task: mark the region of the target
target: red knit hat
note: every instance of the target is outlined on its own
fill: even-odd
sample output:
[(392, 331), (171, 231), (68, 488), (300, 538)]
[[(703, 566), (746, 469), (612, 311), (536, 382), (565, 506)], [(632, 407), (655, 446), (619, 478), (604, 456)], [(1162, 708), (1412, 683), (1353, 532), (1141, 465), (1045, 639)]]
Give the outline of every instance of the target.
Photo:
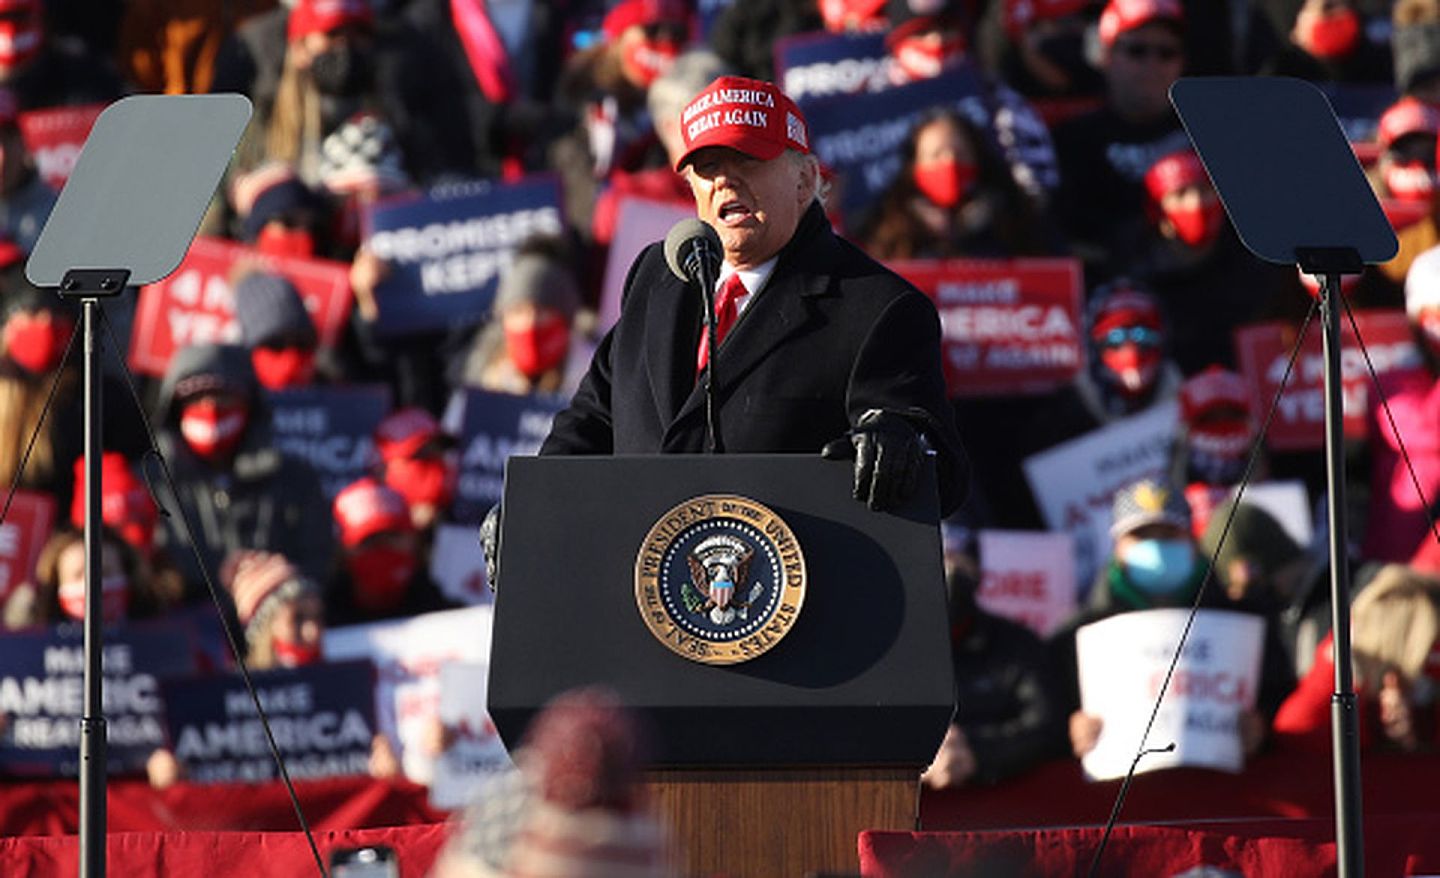
[(1213, 365), (1183, 382), (1179, 391), (1182, 418), (1188, 424), (1192, 424), (1202, 415), (1220, 408), (1249, 412), (1250, 392), (1243, 378), (1238, 374), (1217, 365)]
[(685, 151), (675, 166), (677, 171), (685, 166), (696, 151), (709, 146), (729, 147), (761, 160), (775, 159), (787, 149), (810, 153), (808, 126), (798, 106), (774, 84), (744, 77), (725, 76), (717, 79), (686, 106), (681, 115), (680, 125)]
[(1377, 130), (1377, 143), (1382, 150), (1387, 150), (1397, 141), (1403, 137), (1412, 134), (1421, 134), (1435, 136), (1440, 133), (1440, 109), (1407, 95), (1389, 107), (1380, 117)]
[(297, 0), (289, 13), (287, 25), (287, 39), (291, 42), (313, 33), (328, 33), (348, 25), (370, 27), (373, 23), (373, 13), (369, 0)]
[(402, 495), (371, 477), (365, 477), (349, 485), (336, 496), (333, 506), (334, 517), (339, 527), (342, 546), (352, 548), (373, 535), (387, 531), (411, 532), (413, 528), (409, 508)]

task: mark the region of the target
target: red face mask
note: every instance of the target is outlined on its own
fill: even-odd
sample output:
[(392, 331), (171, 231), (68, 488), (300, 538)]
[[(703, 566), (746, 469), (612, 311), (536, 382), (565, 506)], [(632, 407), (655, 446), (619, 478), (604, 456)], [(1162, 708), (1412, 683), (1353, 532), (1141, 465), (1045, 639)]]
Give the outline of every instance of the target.
[(914, 166), (914, 180), (917, 187), (926, 198), (940, 207), (948, 209), (957, 206), (973, 184), (977, 173), (974, 163), (962, 162), (952, 159), (943, 159)]
[(258, 234), (255, 246), (260, 252), (274, 256), (310, 257), (314, 255), (314, 240), (311, 232), (301, 229), (292, 229), (273, 222), (264, 227)]
[(1158, 375), (1161, 358), (1158, 348), (1128, 343), (1102, 349), (1100, 356), (1101, 362), (1111, 374), (1118, 389), (1127, 396), (1140, 396), (1152, 387)]
[[(105, 624), (112, 624), (124, 619), (128, 610), (129, 592), (129, 582), (123, 573), (102, 577), (101, 583), (101, 603), (102, 617)], [(60, 583), (58, 590), (58, 596), (61, 608), (68, 617), (75, 620), (83, 620), (84, 616), (86, 588), (84, 578), (71, 582)]]
[(1166, 217), (1174, 227), (1176, 236), (1184, 243), (1192, 247), (1202, 247), (1211, 243), (1218, 237), (1222, 228), (1224, 213), (1223, 205), (1217, 199), (1195, 205), (1177, 206), (1164, 211)]
[(446, 458), (398, 458), (387, 463), (385, 469), (385, 483), (403, 496), (409, 506), (428, 505), (440, 508), (448, 506), (453, 496), (457, 469)]
[(13, 314), (5, 324), (3, 334), (6, 352), (12, 361), (32, 374), (41, 375), (51, 372), (59, 365), (73, 330), (73, 322), (64, 318), (21, 311)]
[(660, 76), (670, 69), (679, 53), (679, 46), (667, 40), (655, 41), (641, 40), (633, 43), (624, 50), (622, 62), (627, 77), (638, 86), (646, 89)]
[(569, 347), (569, 328), (563, 317), (553, 314), (537, 318), (533, 323), (520, 327), (506, 326), (504, 330), (507, 348), (511, 360), (519, 371), (531, 379), (535, 379), (561, 364), (564, 360)]
[(1384, 181), (1391, 198), (1402, 201), (1420, 201), (1427, 202), (1431, 200), (1434, 192), (1435, 176), (1433, 169), (1420, 162), (1389, 165), (1384, 174)]
[(313, 374), (316, 355), (314, 350), (293, 347), (274, 349), (261, 346), (251, 350), (252, 362), (259, 382), (267, 389), (278, 390), (308, 384)]
[(354, 586), (354, 597), (358, 606), (371, 611), (385, 611), (393, 608), (401, 602), (416, 568), (416, 558), (412, 553), (396, 548), (378, 546), (373, 548), (362, 549), (346, 556), (346, 566)]
[(19, 21), (0, 21), (0, 68), (15, 68), (34, 58), (40, 51), (43, 34), (35, 20)]
[(295, 667), (312, 664), (320, 660), (321, 656), (321, 647), (319, 643), (303, 644), (287, 641), (276, 638), (272, 640), (272, 649), (276, 664), (282, 667)]
[(935, 77), (943, 71), (949, 62), (962, 56), (964, 51), (964, 41), (957, 36), (953, 36), (937, 42), (924, 37), (910, 37), (900, 40), (895, 46), (893, 55), (897, 64), (903, 72), (913, 79), (926, 79)]
[(1354, 9), (1343, 8), (1317, 16), (1311, 20), (1307, 33), (1303, 35), (1306, 51), (1318, 58), (1329, 60), (1344, 58), (1353, 52), (1360, 36), (1360, 23), (1358, 15)]
[(185, 406), (181, 413), (180, 432), (188, 447), (198, 456), (206, 460), (214, 460), (224, 458), (238, 446), (243, 436), (248, 419), (248, 408), (243, 404), (220, 402), (214, 399), (202, 399)]

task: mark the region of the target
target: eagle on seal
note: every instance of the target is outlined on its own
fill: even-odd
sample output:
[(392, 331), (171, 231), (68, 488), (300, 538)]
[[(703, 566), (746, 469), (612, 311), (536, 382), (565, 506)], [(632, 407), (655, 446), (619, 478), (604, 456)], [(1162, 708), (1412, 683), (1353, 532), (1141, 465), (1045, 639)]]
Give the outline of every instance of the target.
[(738, 538), (719, 534), (704, 540), (686, 556), (691, 576), (691, 584), (700, 599), (691, 609), (695, 612), (708, 614), (712, 622), (718, 625), (728, 624), (741, 611), (748, 609), (749, 601), (736, 599), (736, 590), (744, 588), (749, 578), (749, 570), (755, 551)]

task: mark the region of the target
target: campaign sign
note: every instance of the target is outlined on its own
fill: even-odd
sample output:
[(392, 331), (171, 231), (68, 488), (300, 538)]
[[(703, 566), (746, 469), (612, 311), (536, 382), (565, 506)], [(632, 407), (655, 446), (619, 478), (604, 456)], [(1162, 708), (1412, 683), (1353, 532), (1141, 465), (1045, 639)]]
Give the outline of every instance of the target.
[(1124, 777), (1139, 750), (1175, 746), (1172, 752), (1147, 754), (1137, 763), (1137, 774), (1175, 766), (1204, 767), (1239, 773), (1245, 758), (1239, 732), (1239, 715), (1255, 707), (1259, 680), (1264, 622), (1257, 616), (1225, 610), (1198, 610), (1148, 737), (1142, 738), (1186, 625), (1189, 610), (1176, 608), (1123, 613), (1077, 629), (1076, 644), (1082, 711), (1100, 717), (1103, 724), (1095, 749), (1081, 759), (1085, 774), (1092, 781)]
[(376, 428), (390, 410), (390, 392), (384, 385), (314, 386), (270, 392), (273, 440), (276, 447), (308, 462), (320, 479), (327, 501), (331, 501), (346, 486), (369, 473), (377, 459), (373, 437)]
[(510, 769), (513, 765), (487, 710), (488, 663), (456, 662), (440, 668), (440, 689), (439, 718), (449, 732), (450, 745), (440, 754), (430, 793), (431, 806), (442, 809), (456, 809), (466, 804), (484, 779), (495, 772)]
[(597, 330), (602, 333), (609, 330), (620, 317), (625, 280), (634, 261), (648, 245), (665, 239), (672, 226), (682, 219), (695, 218), (694, 206), (684, 206), (648, 199), (622, 198), (618, 206), (615, 231), (608, 254), (603, 281)]
[(16, 585), (32, 579), (41, 549), (50, 537), (54, 523), (56, 502), (48, 493), (18, 489), (14, 492), (9, 511), (0, 529), (0, 599), (4, 598)]
[(979, 536), (979, 553), (982, 576), (976, 596), (976, 603), (985, 610), (1024, 625), (1043, 638), (1053, 633), (1074, 613), (1077, 605), (1077, 587), (1072, 539), (1068, 534), (1052, 532), (981, 530)]
[(44, 181), (58, 191), (62, 188), (72, 172), (85, 141), (96, 120), (106, 105), (101, 103), (76, 106), (63, 106), (25, 111), (18, 116), (18, 124), (22, 138), (35, 163), (37, 170)]
[[(1312, 324), (1277, 407), (1267, 438), (1268, 448), (1280, 451), (1313, 450), (1324, 446), (1324, 365), (1321, 326)], [(1269, 322), (1236, 328), (1234, 336), (1241, 374), (1249, 387), (1252, 413), (1257, 423), (1262, 423), (1281, 385), (1298, 329), (1285, 322)], [(1377, 374), (1421, 368), (1421, 360), (1403, 311), (1355, 312), (1356, 323)], [(1345, 438), (1360, 441), (1366, 436), (1366, 417), (1372, 382), (1368, 368), (1347, 319), (1341, 325), (1341, 373)]]
[[(0, 715), (8, 719), (0, 733), (0, 771), (11, 776), (50, 777), (77, 776), (81, 716), (84, 705), (83, 679), (85, 664), (82, 631), (78, 624), (66, 624), (47, 630), (8, 632), (0, 639)], [(111, 773), (140, 773), (154, 750), (166, 745), (160, 679), (194, 673), (195, 661), (192, 639), (184, 624), (168, 621), (128, 625), (107, 629), (102, 654), (102, 708), (107, 722), (108, 766)]]
[(379, 316), (375, 325), (377, 335), (394, 336), (449, 329), (483, 321), (489, 314), (501, 274), (509, 265), (514, 249), (531, 236), (560, 234), (563, 228), (557, 180), (550, 177), (534, 177), (514, 183), (466, 186), (447, 193), (433, 192), (427, 197), (375, 205), (367, 216), (367, 247), (389, 265), (389, 272), (374, 291)]
[(351, 303), (348, 265), (332, 261), (294, 257), (272, 257), (247, 246), (217, 238), (196, 237), (180, 266), (164, 280), (140, 288), (128, 362), (132, 368), (147, 375), (162, 376), (174, 351), (195, 343), (241, 343), (241, 331), (234, 314), (233, 284), (251, 270), (265, 270), (285, 276), (297, 289), (318, 331), (320, 348), (334, 347), (347, 321)]
[(1111, 551), (1109, 532), (1114, 492), (1140, 478), (1163, 478), (1169, 464), (1169, 454), (1178, 424), (1178, 403), (1167, 401), (1025, 459), (1022, 467), (1049, 529), (1069, 534), (1074, 539), (1077, 581), (1083, 593)]
[(431, 552), (430, 569), (431, 578), (445, 596), (463, 605), (472, 605), (493, 602), (493, 594), (487, 584), (483, 552), (476, 552), (476, 534), (474, 526), (443, 523), (436, 524)]
[(1080, 308), (1083, 285), (1079, 260), (1026, 258), (1011, 260), (984, 260), (970, 259), (895, 261), (888, 265), (935, 301), (942, 323), (942, 356), (950, 396), (976, 396), (1049, 392), (1072, 378), (1081, 367)]
[(886, 47), (884, 32), (835, 34), (825, 31), (790, 35), (777, 40), (774, 48), (776, 77), (783, 91), (798, 103), (817, 98), (883, 90), (891, 86), (891, 57)]
[(549, 432), (554, 416), (565, 407), (565, 399), (558, 396), (540, 395), (522, 396), (468, 389), (465, 396), (460, 442), (461, 453), (459, 478), (452, 513), (454, 521), (477, 526), (490, 507), (499, 502), (502, 493), (505, 462), (511, 455), (534, 456)]
[[(375, 670), (367, 660), (310, 665), (252, 673), (252, 679), (275, 741), (291, 779), (310, 779), (367, 774), (372, 741), (376, 732), (374, 701)], [(195, 783), (262, 782), (278, 778), (278, 771), (260, 718), (242, 678), (237, 673), (168, 680), (162, 685), (170, 745), (188, 780)]]
[(492, 615), (488, 605), (426, 614), (402, 620), (330, 629), (324, 633), (323, 652), (328, 661), (365, 658), (373, 662), (378, 676), (375, 691), (376, 718), (379, 728), (395, 746), (406, 778), (429, 786), (436, 770), (436, 760), (424, 745), (440, 722), (440, 674), (443, 667), (456, 662), (489, 663)]

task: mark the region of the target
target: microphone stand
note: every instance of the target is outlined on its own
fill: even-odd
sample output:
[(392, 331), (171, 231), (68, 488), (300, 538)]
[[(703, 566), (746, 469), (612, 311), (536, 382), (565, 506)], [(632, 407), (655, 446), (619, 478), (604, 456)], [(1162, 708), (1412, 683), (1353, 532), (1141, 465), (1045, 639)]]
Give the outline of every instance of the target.
[(717, 339), (715, 289), (716, 278), (710, 267), (720, 261), (710, 251), (709, 243), (702, 239), (696, 242), (688, 255), (686, 267), (699, 286), (704, 307), (705, 330), (707, 334), (708, 361), (703, 380), (704, 384), (708, 447), (708, 454), (724, 453), (713, 391), (715, 381), (717, 354)]

